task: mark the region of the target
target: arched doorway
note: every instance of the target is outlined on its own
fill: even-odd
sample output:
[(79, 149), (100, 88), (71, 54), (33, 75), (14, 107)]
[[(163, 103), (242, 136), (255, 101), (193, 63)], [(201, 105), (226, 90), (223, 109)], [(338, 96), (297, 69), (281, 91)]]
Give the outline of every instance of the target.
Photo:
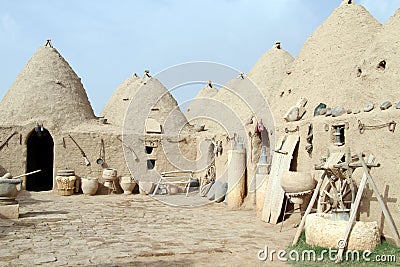
[(53, 186), (53, 172), (54, 144), (53, 140), (49, 131), (43, 128), (41, 130), (40, 128), (32, 131), (29, 136), (27, 142), (27, 172), (35, 171), (40, 169), (42, 171), (37, 173), (30, 175), (26, 177), (26, 190), (31, 191), (42, 191), (51, 190)]

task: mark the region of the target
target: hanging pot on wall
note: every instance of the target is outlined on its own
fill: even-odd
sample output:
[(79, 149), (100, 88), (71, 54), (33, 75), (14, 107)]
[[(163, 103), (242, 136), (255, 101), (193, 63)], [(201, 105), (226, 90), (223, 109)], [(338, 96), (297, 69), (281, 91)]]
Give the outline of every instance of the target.
[(104, 140), (102, 138), (101, 140), (101, 144), (100, 148), (99, 157), (96, 161), (97, 164), (102, 165), (104, 164), (105, 150), (104, 144)]

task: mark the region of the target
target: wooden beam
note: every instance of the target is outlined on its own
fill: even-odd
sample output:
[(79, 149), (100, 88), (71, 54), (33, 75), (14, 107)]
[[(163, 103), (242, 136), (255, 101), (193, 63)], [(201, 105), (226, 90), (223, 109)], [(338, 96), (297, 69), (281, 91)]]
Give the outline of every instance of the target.
[[(344, 237), (340, 240), (338, 242), (339, 249), (338, 254), (337, 262), (343, 261), (342, 260), (344, 250), (347, 246), (350, 233), (355, 222), (356, 215), (359, 207), (364, 188), (365, 188), (366, 184), (368, 178), (367, 177), (366, 172), (364, 172), (362, 179), (360, 183), (356, 197), (354, 203), (351, 208), (351, 211), (349, 220), (348, 225), (345, 232)], [(374, 160), (374, 156), (370, 155), (368, 159), (368, 163), (372, 163)]]

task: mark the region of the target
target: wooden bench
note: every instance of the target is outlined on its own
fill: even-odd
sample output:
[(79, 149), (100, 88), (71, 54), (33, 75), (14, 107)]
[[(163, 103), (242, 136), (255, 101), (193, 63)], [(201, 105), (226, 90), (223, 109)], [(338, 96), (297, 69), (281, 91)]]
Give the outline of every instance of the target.
[(159, 180), (152, 195), (153, 196), (156, 194), (158, 189), (159, 189), (160, 185), (175, 184), (175, 185), (179, 184), (187, 186), (186, 187), (186, 195), (187, 197), (190, 189), (190, 183), (193, 178), (193, 171), (189, 170), (177, 170), (175, 171), (161, 172), (161, 175)]

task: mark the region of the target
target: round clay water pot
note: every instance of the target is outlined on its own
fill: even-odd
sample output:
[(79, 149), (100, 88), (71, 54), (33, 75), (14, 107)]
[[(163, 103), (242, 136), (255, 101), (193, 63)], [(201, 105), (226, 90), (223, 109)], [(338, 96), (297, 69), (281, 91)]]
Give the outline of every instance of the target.
[(20, 187), (22, 183), (22, 179), (0, 179), (0, 198), (5, 199), (9, 199), (11, 200), (16, 198), (20, 190)]
[(136, 185), (136, 182), (129, 176), (122, 176), (120, 179), (120, 185), (126, 195), (132, 194), (132, 191)]
[(117, 170), (113, 168), (106, 168), (104, 169), (103, 170), (103, 178), (106, 179), (110, 179), (115, 180), (117, 176)]
[(82, 177), (81, 180), (81, 184), (82, 192), (86, 195), (95, 195), (98, 189), (98, 178), (89, 178), (91, 177), (86, 178)]
[(282, 174), (280, 182), (281, 184), (282, 189), (287, 193), (294, 193), (303, 192), (311, 190), (315, 188), (316, 182), (310, 172), (300, 172), (284, 171)]

